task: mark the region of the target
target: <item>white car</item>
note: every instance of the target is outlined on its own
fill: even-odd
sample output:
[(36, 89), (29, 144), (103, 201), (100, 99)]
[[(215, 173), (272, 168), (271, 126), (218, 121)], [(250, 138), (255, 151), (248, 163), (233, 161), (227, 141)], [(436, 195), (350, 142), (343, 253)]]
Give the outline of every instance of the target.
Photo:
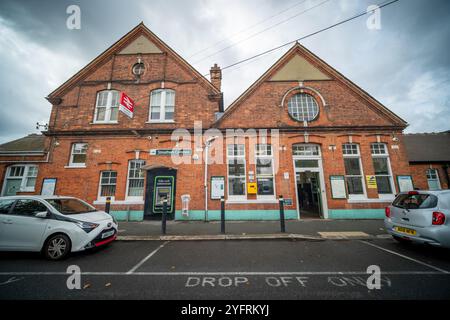
[(439, 191), (417, 191), (403, 192), (399, 194), (390, 206), (386, 207), (385, 227), (388, 233), (392, 235), (394, 239), (400, 242), (413, 242), (431, 245), (441, 247), (450, 248), (450, 190), (443, 190)]
[(73, 197), (53, 196), (12, 196), (8, 197), (0, 197), (0, 251), (21, 251), (42, 252), (48, 259), (55, 260), (63, 259), (71, 252), (77, 252), (107, 244), (117, 239), (118, 225), (114, 218), (106, 212), (100, 211), (82, 200)]

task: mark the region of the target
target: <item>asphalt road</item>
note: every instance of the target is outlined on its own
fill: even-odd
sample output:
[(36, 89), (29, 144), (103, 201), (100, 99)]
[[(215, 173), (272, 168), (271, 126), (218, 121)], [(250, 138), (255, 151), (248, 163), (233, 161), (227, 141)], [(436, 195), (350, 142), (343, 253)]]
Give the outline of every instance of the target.
[[(179, 241), (167, 242), (149, 241), (123, 242), (117, 241), (110, 246), (100, 250), (76, 254), (61, 262), (44, 261), (38, 254), (20, 253), (0, 253), (0, 299), (201, 299), (445, 299), (450, 299), (450, 250), (411, 245), (401, 245), (390, 239), (375, 240), (303, 241), (282, 240), (264, 241)], [(367, 267), (375, 264), (381, 269), (381, 288), (369, 290), (367, 286)], [(69, 290), (67, 286), (68, 279), (75, 283), (66, 270), (72, 265), (79, 266), (81, 273), (80, 289)]]

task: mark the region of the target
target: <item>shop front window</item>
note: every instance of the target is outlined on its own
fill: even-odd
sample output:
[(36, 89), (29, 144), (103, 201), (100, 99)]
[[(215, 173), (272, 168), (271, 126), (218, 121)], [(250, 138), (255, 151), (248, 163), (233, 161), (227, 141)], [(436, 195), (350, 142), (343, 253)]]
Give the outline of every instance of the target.
[(349, 196), (365, 196), (365, 191), (363, 183), (363, 177), (362, 168), (359, 149), (359, 145), (355, 144), (343, 144), (343, 152), (345, 172), (345, 179)]
[(256, 147), (256, 172), (257, 188), (257, 192), (258, 196), (268, 196), (273, 197), (275, 196), (274, 185), (274, 181), (273, 158), (272, 149), (271, 145), (263, 144), (258, 144)]
[(227, 146), (227, 155), (228, 177), (228, 194), (230, 198), (237, 197), (245, 197), (246, 193), (246, 171), (245, 152), (245, 148), (243, 144), (233, 144)]
[(371, 146), (372, 159), (373, 163), (374, 171), (376, 178), (378, 193), (380, 195), (388, 195), (393, 194), (393, 184), (391, 171), (389, 157), (386, 144), (380, 143), (373, 143)]

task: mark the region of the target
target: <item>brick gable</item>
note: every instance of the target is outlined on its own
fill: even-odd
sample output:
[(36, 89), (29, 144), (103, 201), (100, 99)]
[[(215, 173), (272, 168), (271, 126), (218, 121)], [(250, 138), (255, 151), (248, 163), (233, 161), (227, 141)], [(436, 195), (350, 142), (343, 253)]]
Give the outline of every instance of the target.
[[(205, 126), (214, 122), (214, 114), (219, 111), (219, 105), (221, 97), (220, 91), (197, 71), (142, 24), (140, 24), (49, 95), (48, 100), (53, 104), (49, 133), (81, 131), (116, 130), (130, 129), (143, 130), (151, 130), (183, 128), (192, 128), (195, 120), (202, 120)], [(93, 124), (97, 93), (108, 88), (125, 92), (136, 102), (135, 118), (131, 119), (120, 113), (117, 125)], [(176, 90), (175, 107), (175, 122), (171, 124), (148, 124), (149, 114), (150, 92), (161, 87)], [(143, 62), (146, 69), (138, 81), (132, 72), (132, 66), (139, 61)]]
[(291, 96), (302, 91), (313, 95), (319, 105), (320, 111), (318, 118), (307, 125), (311, 128), (378, 127), (390, 127), (402, 129), (406, 126), (406, 122), (394, 114), (380, 103), (302, 46), (297, 43), (230, 106), (226, 111), (224, 115), (215, 125), (220, 128), (242, 127), (287, 128), (304, 128), (303, 123), (294, 120), (289, 116), (287, 108), (288, 101)]

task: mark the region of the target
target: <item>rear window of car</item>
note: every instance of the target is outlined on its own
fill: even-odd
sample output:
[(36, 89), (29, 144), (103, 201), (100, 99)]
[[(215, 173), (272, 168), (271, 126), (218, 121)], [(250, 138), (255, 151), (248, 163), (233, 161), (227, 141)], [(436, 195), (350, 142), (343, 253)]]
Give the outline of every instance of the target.
[(437, 206), (438, 197), (430, 194), (401, 194), (394, 200), (393, 205), (400, 208), (413, 209), (422, 209), (433, 208)]

